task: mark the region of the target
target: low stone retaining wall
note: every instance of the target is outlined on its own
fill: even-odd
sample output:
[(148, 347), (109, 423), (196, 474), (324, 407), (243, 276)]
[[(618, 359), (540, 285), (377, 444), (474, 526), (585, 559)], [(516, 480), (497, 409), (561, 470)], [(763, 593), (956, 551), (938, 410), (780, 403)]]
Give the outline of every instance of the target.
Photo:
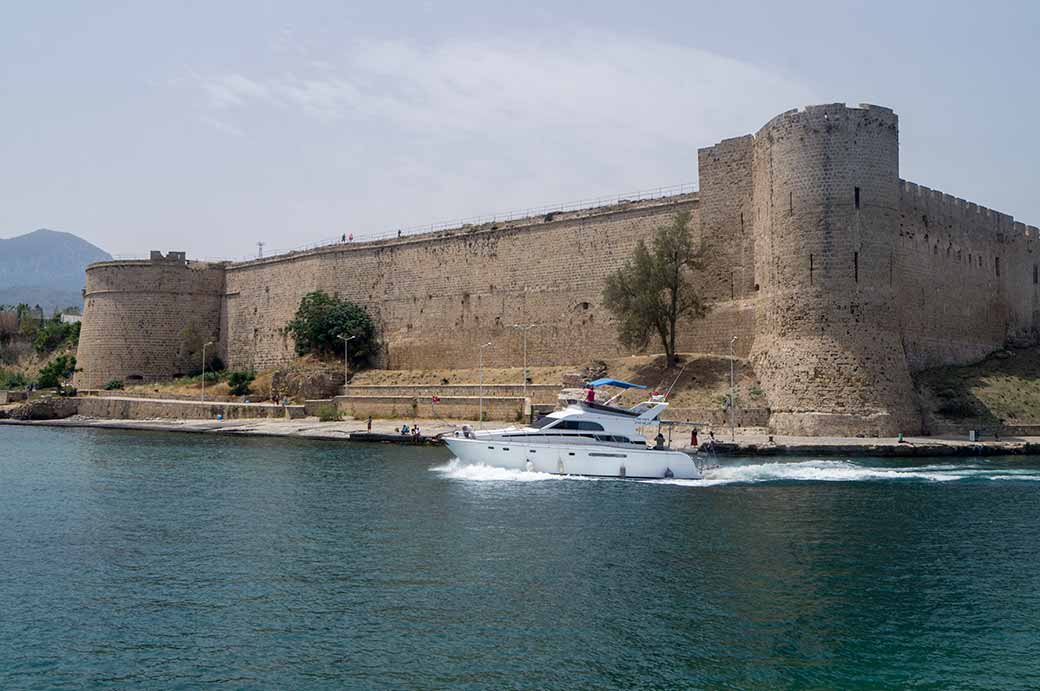
[(304, 406), (296, 405), (283, 406), (275, 404), (210, 402), (167, 400), (108, 396), (79, 398), (79, 415), (96, 418), (137, 420), (161, 418), (174, 419), (216, 419), (220, 414), (225, 419), (268, 418), (281, 418), (298, 419), (305, 416)]
[(76, 414), (78, 410), (78, 399), (53, 396), (46, 396), (24, 402), (12, 409), (4, 411), (7, 417), (16, 420), (56, 420), (66, 418)]
[[(689, 421), (693, 423), (706, 424), (716, 427), (729, 427), (730, 421), (726, 411), (720, 409), (674, 408), (669, 407), (662, 416), (663, 420), (680, 422)], [(750, 408), (734, 410), (734, 423), (736, 427), (768, 427), (770, 412), (769, 408)]]
[(27, 399), (27, 392), (23, 391), (18, 391), (0, 390), (0, 405), (24, 401)]
[(937, 436), (941, 435), (961, 437), (968, 439), (970, 430), (976, 431), (979, 439), (993, 439), (997, 437), (1040, 437), (1040, 425), (1022, 424), (1000, 425), (985, 421), (969, 420), (962, 422), (928, 420), (925, 428), (930, 435)]
[[(79, 389), (76, 395), (83, 397), (122, 398), (187, 401), (192, 402), (200, 402), (200, 394), (191, 395), (170, 393), (97, 389)], [(240, 397), (221, 395), (212, 395), (206, 393), (206, 402), (226, 402), (241, 403)]]
[[(333, 399), (305, 401), (304, 407), (308, 415), (316, 415), (322, 406), (335, 405), (341, 413), (357, 418), (375, 417), (382, 418), (439, 418), (463, 420), (476, 420), (480, 413), (480, 398), (467, 396), (443, 397), (435, 404), (430, 397), (398, 396), (352, 396), (337, 396)], [(522, 397), (483, 397), (483, 409), (486, 420), (514, 422), (527, 419), (530, 413), (530, 401)]]
[[(350, 396), (409, 397), (419, 398), (437, 396), (442, 399), (450, 397), (468, 397), (479, 398), (481, 389), (478, 385), (352, 385), (349, 390)], [(555, 403), (561, 388), (557, 385), (528, 385), (526, 395), (534, 404)], [(483, 385), (484, 399), (491, 397), (520, 398), (525, 396), (524, 386), (518, 385)]]

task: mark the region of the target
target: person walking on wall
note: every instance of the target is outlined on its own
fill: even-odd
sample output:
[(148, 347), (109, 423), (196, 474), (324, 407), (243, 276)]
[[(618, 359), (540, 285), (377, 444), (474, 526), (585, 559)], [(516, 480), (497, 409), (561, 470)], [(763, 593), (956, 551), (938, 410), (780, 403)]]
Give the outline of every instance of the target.
[(367, 431), (370, 432), (372, 431), (372, 424), (373, 420), (371, 414), (367, 419)]

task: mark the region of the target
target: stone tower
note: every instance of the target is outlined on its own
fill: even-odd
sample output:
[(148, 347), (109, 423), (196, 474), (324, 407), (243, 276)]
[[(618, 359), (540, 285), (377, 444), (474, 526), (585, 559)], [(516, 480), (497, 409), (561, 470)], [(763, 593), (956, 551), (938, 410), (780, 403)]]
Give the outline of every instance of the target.
[(93, 263), (87, 270), (84, 310), (74, 383), (78, 388), (96, 388), (113, 379), (152, 380), (187, 374), (201, 369), (201, 345), (213, 341), (206, 354), (219, 352), (221, 310), (224, 297), (224, 265), (188, 262), (183, 252), (153, 253), (150, 260)]
[(752, 170), (755, 278), (757, 285), (756, 330), (751, 357), (772, 406), (771, 427), (793, 434), (892, 434), (902, 430), (917, 430), (920, 424), (903, 347), (892, 272), (892, 252), (899, 224), (898, 121), (891, 109), (866, 105), (854, 109), (834, 103), (786, 112), (767, 123), (755, 136)]

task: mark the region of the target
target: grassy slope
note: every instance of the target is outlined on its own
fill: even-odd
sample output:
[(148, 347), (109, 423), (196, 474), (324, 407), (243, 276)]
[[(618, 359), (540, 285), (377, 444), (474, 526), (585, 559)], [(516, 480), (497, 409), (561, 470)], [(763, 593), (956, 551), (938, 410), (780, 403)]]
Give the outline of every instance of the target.
[[(685, 359), (686, 366), (669, 399), (674, 407), (707, 408), (722, 408), (722, 400), (729, 392), (730, 362), (725, 358), (689, 355)], [(477, 384), (480, 380), (480, 371), (475, 369), (367, 370), (356, 373), (351, 384), (356, 386), (375, 385), (411, 386), (416, 385), (440, 385), (444, 379), (450, 384)], [(608, 376), (642, 384), (665, 391), (683, 366), (665, 370), (662, 356), (634, 356), (606, 361)], [(745, 407), (759, 407), (767, 405), (751, 369), (743, 361), (737, 360), (735, 370), (738, 404)], [(125, 393), (142, 392), (199, 395), (200, 377), (196, 376), (168, 382), (154, 382), (126, 386)], [(583, 370), (579, 365), (562, 365), (549, 367), (530, 367), (529, 372), (533, 383), (560, 386), (563, 374)], [(522, 376), (521, 367), (503, 368), (489, 368), (484, 369), (484, 383), (489, 384), (520, 384)], [(251, 400), (262, 400), (269, 394), (272, 370), (259, 372), (253, 386)], [(222, 396), (229, 394), (226, 382), (207, 384), (207, 395)], [(628, 392), (624, 400), (633, 402), (646, 393)], [(296, 367), (305, 367), (313, 360), (302, 358), (295, 362)]]
[(986, 424), (1040, 424), (1040, 347), (1013, 351), (989, 358), (972, 366), (938, 368), (917, 373), (915, 379), (925, 410), (931, 412), (937, 419), (950, 422), (974, 421)]
[[(674, 407), (709, 408), (722, 408), (722, 400), (729, 392), (730, 360), (725, 358), (688, 354), (678, 368), (664, 369), (662, 356), (633, 356), (606, 360), (607, 376), (634, 382), (664, 391), (670, 386), (682, 367), (686, 366), (669, 399)], [(445, 380), (450, 384), (475, 384), (479, 382), (479, 369), (369, 370), (356, 374), (352, 385), (436, 385)], [(743, 361), (737, 359), (735, 370), (738, 404), (747, 407), (765, 407), (766, 403), (752, 369)], [(529, 373), (533, 383), (560, 386), (563, 373), (582, 372), (583, 365), (561, 365), (549, 367), (529, 367)], [(522, 367), (492, 368), (484, 369), (484, 383), (489, 384), (519, 384), (522, 380)], [(625, 400), (645, 394), (629, 392)]]

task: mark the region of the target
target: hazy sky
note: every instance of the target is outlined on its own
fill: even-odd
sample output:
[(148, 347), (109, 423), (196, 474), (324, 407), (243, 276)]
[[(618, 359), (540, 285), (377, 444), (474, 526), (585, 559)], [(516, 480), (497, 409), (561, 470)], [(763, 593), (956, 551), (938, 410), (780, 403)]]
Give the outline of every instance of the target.
[(74, 232), (115, 254), (139, 254), (153, 248), (184, 249), (197, 258), (255, 255), (257, 239), (273, 252), (352, 232), (357, 238), (424, 223), (697, 181), (696, 148), (753, 131), (778, 112), (810, 103), (865, 102), (891, 106), (901, 117), (901, 176), (1040, 224), (1037, 121), (1040, 105), (1040, 4), (1023, 2), (724, 2), (450, 3), (244, 2), (5, 2), (0, 27), (0, 238), (44, 227)]

